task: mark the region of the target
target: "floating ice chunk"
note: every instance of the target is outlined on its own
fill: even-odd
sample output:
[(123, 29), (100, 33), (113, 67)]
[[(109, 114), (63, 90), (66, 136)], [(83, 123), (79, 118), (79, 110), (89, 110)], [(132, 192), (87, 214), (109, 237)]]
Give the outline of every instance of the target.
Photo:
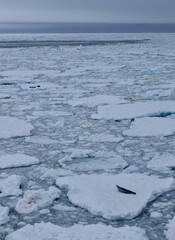
[(175, 238), (175, 216), (173, 219), (169, 221), (169, 222), (166, 226), (167, 231), (166, 229), (165, 231), (166, 239), (169, 240), (174, 240)]
[(19, 200), (16, 205), (16, 208), (15, 208), (18, 213), (24, 214), (28, 214), (30, 213), (49, 206), (53, 203), (54, 200), (60, 197), (61, 192), (58, 188), (54, 187), (50, 187), (48, 191), (42, 190), (44, 189), (36, 190), (26, 191), (22, 199)]
[(126, 103), (127, 101), (118, 97), (119, 96), (103, 95), (97, 95), (93, 96), (87, 97), (76, 99), (68, 100), (68, 102), (67, 103), (72, 106), (84, 105), (90, 107), (94, 107), (100, 105), (113, 104), (117, 104)]
[(55, 205), (51, 208), (58, 211), (76, 211), (77, 209), (78, 208), (67, 206), (62, 204), (59, 204)]
[(7, 138), (14, 137), (25, 136), (30, 135), (30, 131), (33, 130), (34, 127), (29, 123), (28, 123), (23, 120), (17, 119), (17, 118), (2, 116), (0, 116), (0, 138)]
[[(129, 174), (121, 173), (123, 174), (113, 175), (106, 174), (96, 175), (98, 174), (90, 175), (85, 175), (57, 178), (56, 184), (60, 187), (66, 187), (68, 190), (68, 197), (71, 202), (76, 205), (86, 209), (91, 213), (95, 215), (104, 217), (104, 218), (112, 220), (127, 219), (131, 219), (139, 215), (146, 206), (148, 202), (152, 201), (165, 192), (175, 189), (175, 184), (173, 178), (161, 179), (156, 176), (148, 176), (144, 174), (135, 173)], [(131, 194), (127, 194), (119, 192), (116, 186), (117, 185), (130, 190), (136, 193), (136, 195)]]
[(25, 140), (27, 142), (38, 144), (48, 145), (51, 144), (56, 144), (59, 142), (57, 141), (45, 136), (32, 136), (30, 137), (26, 137)]
[(84, 150), (74, 149), (71, 154), (66, 156), (58, 161), (62, 166), (63, 167), (70, 170), (83, 171), (103, 170), (108, 171), (112, 169), (123, 168), (124, 168), (128, 165), (126, 161), (120, 156), (113, 152), (105, 152), (101, 151), (95, 152), (88, 150)]
[(158, 212), (153, 211), (155, 212), (151, 212), (150, 216), (153, 218), (161, 218), (163, 216), (162, 213)]
[(143, 229), (136, 227), (132, 227), (126, 226), (119, 228), (115, 228), (101, 224), (87, 225), (88, 226), (80, 225), (75, 225), (71, 227), (66, 227), (66, 228), (54, 225), (55, 224), (49, 223), (37, 223), (34, 225), (27, 225), (24, 227), (14, 232), (9, 234), (5, 239), (6, 240), (31, 240), (35, 239), (40, 240), (63, 240), (61, 239), (68, 240), (80, 240), (78, 239), (85, 240), (107, 240), (105, 239), (114, 240), (148, 240)]
[(124, 131), (123, 134), (129, 136), (147, 137), (152, 136), (166, 136), (173, 135), (173, 134), (175, 131), (175, 119), (168, 118), (152, 117), (146, 117), (144, 118), (140, 118), (135, 120), (132, 124), (129, 130)]
[(46, 179), (48, 178), (55, 179), (61, 176), (68, 176), (74, 174), (70, 171), (65, 169), (59, 168), (49, 168), (51, 169), (44, 167), (39, 167), (34, 170), (40, 175), (40, 179)]
[(9, 208), (7, 207), (2, 207), (0, 204), (0, 225), (2, 225), (8, 222), (9, 220), (9, 215), (8, 217), (9, 212)]
[(28, 166), (36, 164), (39, 164), (40, 163), (39, 159), (38, 159), (35, 157), (30, 156), (23, 154), (6, 154), (8, 155), (1, 156), (0, 159), (0, 169), (10, 168), (19, 167)]
[(79, 140), (94, 142), (120, 142), (124, 140), (124, 138), (120, 136), (119, 137), (109, 134), (96, 134), (86, 137), (87, 136), (82, 137), (84, 136), (79, 137)]
[(148, 162), (147, 167), (148, 168), (149, 168), (155, 171), (162, 172), (166, 172), (164, 173), (168, 172), (175, 171), (175, 156), (167, 154), (168, 155), (157, 155), (153, 158), (152, 159), (152, 160)]
[(151, 101), (147, 102), (140, 102), (125, 104), (111, 105), (103, 106), (99, 106), (98, 109), (97, 114), (93, 114), (92, 117), (94, 119), (111, 119), (118, 120), (131, 119), (139, 117), (154, 116), (163, 114), (168, 113), (168, 114), (173, 113), (175, 113), (175, 101)]
[(14, 175), (12, 175), (8, 177), (3, 179), (0, 179), (0, 197), (13, 196), (20, 196), (18, 195), (22, 194), (22, 190), (20, 188), (21, 180), (22, 180), (20, 176)]

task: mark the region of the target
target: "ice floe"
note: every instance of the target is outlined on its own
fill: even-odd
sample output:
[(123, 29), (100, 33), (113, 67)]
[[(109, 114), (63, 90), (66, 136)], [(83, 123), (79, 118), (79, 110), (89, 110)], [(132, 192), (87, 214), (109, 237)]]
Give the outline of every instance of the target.
[(96, 134), (88, 136), (83, 136), (79, 137), (79, 140), (83, 141), (98, 142), (120, 142), (124, 140), (125, 139), (121, 136), (117, 136), (119, 137), (109, 134), (105, 134), (101, 133), (103, 134)]
[(4, 207), (0, 205), (0, 225), (2, 225), (8, 222), (9, 220), (9, 215), (8, 217), (9, 213), (9, 208), (8, 207)]
[(106, 171), (112, 169), (124, 168), (128, 165), (126, 161), (119, 155), (113, 152), (96, 151), (76, 149), (73, 149), (71, 153), (66, 155), (66, 156), (58, 161), (61, 165), (62, 167), (70, 170), (83, 171), (101, 170), (105, 170)]
[(81, 225), (75, 225), (71, 227), (66, 227), (66, 228), (54, 225), (55, 224), (49, 223), (45, 223), (41, 222), (43, 223), (37, 223), (32, 226), (33, 225), (27, 225), (24, 227), (14, 232), (9, 234), (5, 239), (6, 240), (31, 240), (35, 239), (40, 240), (63, 240), (61, 239), (68, 240), (90, 240), (88, 239), (95, 240), (107, 240), (105, 239), (114, 240), (148, 240), (148, 238), (147, 238), (144, 230), (140, 228), (136, 227), (132, 227), (126, 226), (119, 228), (114, 228), (110, 226), (106, 226), (102, 224), (90, 225), (85, 226)]
[(58, 188), (54, 187), (50, 187), (48, 191), (42, 190), (44, 189), (34, 190), (30, 190), (26, 191), (22, 199), (19, 199), (19, 200), (16, 205), (16, 208), (15, 208), (18, 213), (24, 214), (28, 214), (30, 213), (49, 206), (52, 205), (54, 200), (59, 198), (61, 193), (61, 192)]
[(27, 142), (38, 144), (48, 145), (51, 144), (56, 144), (59, 142), (46, 136), (32, 136), (30, 137), (26, 137), (25, 140)]
[(5, 116), (0, 116), (0, 138), (6, 138), (15, 137), (26, 136), (30, 135), (31, 130), (35, 129), (34, 128), (30, 123), (28, 123), (25, 121), (17, 118)]
[(129, 136), (147, 137), (154, 136), (166, 136), (173, 135), (175, 131), (175, 119), (169, 118), (151, 117), (143, 117), (145, 118), (141, 118), (135, 119), (135, 120), (132, 124), (129, 130), (124, 131), (123, 134)]
[(43, 180), (48, 178), (53, 179), (55, 179), (61, 176), (68, 176), (74, 174), (69, 170), (61, 168), (53, 168), (39, 167), (41, 166), (38, 167), (33, 171), (37, 172), (38, 175), (40, 175), (40, 179)]
[(158, 172), (163, 172), (165, 173), (175, 171), (175, 156), (173, 155), (167, 154), (165, 155), (157, 155), (151, 159), (152, 160), (147, 163), (147, 168), (151, 169)]
[(175, 113), (175, 101), (150, 101), (146, 102), (140, 102), (124, 104), (120, 104), (116, 105), (112, 104), (113, 105), (100, 106), (98, 107), (97, 114), (93, 114), (92, 117), (94, 119), (111, 119), (118, 120), (131, 119), (140, 117), (155, 116), (164, 114), (165, 116), (166, 112), (168, 114)]
[[(86, 209), (91, 213), (95, 215), (101, 216), (107, 219), (113, 220), (124, 219), (131, 219), (139, 215), (146, 206), (148, 202), (152, 201), (165, 192), (169, 191), (175, 188), (175, 184), (173, 178), (161, 179), (156, 176), (148, 176), (144, 174), (134, 173), (130, 174), (120, 173), (122, 174), (114, 175), (105, 174), (97, 175), (98, 174), (90, 175), (85, 175), (57, 178), (56, 184), (60, 187), (64, 187), (68, 189), (68, 197), (71, 202), (76, 205)], [(132, 194), (126, 194), (121, 192), (117, 190), (116, 184), (122, 187), (130, 190), (136, 193), (136, 195)]]
[(117, 96), (105, 95), (96, 95), (94, 96), (86, 97), (77, 99), (73, 99), (69, 100), (68, 101), (67, 103), (72, 106), (75, 106), (84, 105), (88, 107), (94, 107), (100, 105), (113, 104), (117, 104), (126, 103), (127, 101)]
[(20, 176), (14, 175), (12, 175), (8, 177), (3, 179), (0, 179), (0, 197), (14, 196), (18, 196), (22, 194), (22, 189), (21, 191), (20, 186), (22, 179)]
[(165, 231), (166, 239), (169, 240), (174, 240), (175, 238), (175, 216), (173, 219), (169, 221), (169, 222), (166, 226), (167, 231), (166, 229)]
[(27, 166), (38, 164), (40, 163), (39, 159), (35, 158), (37, 157), (30, 156), (23, 154), (19, 154), (19, 153), (17, 154), (9, 154), (1, 156), (0, 157), (0, 169), (11, 168)]

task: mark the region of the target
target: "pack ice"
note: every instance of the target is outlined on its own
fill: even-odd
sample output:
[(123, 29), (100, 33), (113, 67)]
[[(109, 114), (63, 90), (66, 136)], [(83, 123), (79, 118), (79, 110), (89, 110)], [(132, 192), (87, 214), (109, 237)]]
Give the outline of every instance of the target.
[[(139, 215), (146, 206), (148, 202), (152, 201), (165, 192), (169, 191), (175, 188), (175, 184), (173, 178), (161, 179), (157, 176), (148, 176), (144, 174), (135, 173), (131, 174), (121, 173), (122, 174), (115, 175), (103, 174), (99, 175), (95, 174), (91, 175), (86, 175), (74, 176), (58, 178), (56, 184), (60, 187), (64, 187), (68, 189), (68, 197), (71, 202), (76, 205), (86, 209), (91, 213), (95, 215), (101, 216), (105, 218), (110, 220), (131, 219)], [(116, 186), (117, 185), (130, 190), (136, 193), (136, 195), (132, 194), (127, 194), (119, 192)]]
[(61, 239), (68, 240), (104, 240), (108, 239), (111, 240), (145, 240), (149, 240), (148, 239), (145, 234), (145, 231), (140, 228), (136, 227), (131, 227), (127, 226), (119, 228), (114, 228), (110, 226), (106, 226), (102, 224), (90, 225), (85, 226), (79, 225), (75, 225), (71, 227), (64, 228), (64, 227), (57, 226), (51, 223), (41, 223), (37, 224), (33, 225), (27, 225), (24, 227), (8, 235), (5, 239), (6, 240), (35, 240), (33, 239), (42, 240), (63, 240)]
[(25, 121), (17, 118), (5, 116), (0, 116), (0, 138), (6, 138), (15, 137), (26, 136), (30, 135), (31, 130), (35, 129), (34, 128), (30, 123), (28, 123)]

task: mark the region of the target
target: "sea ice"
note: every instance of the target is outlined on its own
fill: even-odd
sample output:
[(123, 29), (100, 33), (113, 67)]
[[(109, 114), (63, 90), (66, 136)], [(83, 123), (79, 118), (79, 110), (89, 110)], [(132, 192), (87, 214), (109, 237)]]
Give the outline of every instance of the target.
[(0, 225), (2, 225), (8, 222), (9, 220), (9, 215), (8, 217), (9, 212), (9, 208), (7, 207), (2, 207), (0, 204)]
[(8, 177), (3, 179), (0, 179), (0, 197), (13, 196), (18, 196), (22, 194), (22, 190), (20, 188), (21, 180), (22, 180), (20, 176), (14, 175), (12, 175)]
[(151, 117), (146, 117), (142, 118), (136, 119), (135, 120), (132, 124), (129, 130), (125, 130), (123, 133), (124, 135), (131, 136), (141, 137), (160, 136), (166, 136), (173, 135), (173, 134), (175, 131), (175, 119), (169, 118)]
[(117, 96), (105, 95), (96, 95), (94, 96), (87, 97), (76, 99), (72, 99), (67, 102), (69, 105), (74, 106), (84, 105), (88, 107), (94, 107), (100, 105), (112, 104), (116, 104), (127, 103), (127, 101)]
[(63, 167), (70, 170), (83, 171), (103, 170), (107, 171), (112, 169), (121, 168), (125, 168), (128, 164), (122, 157), (113, 152), (109, 152), (97, 151), (97, 152), (89, 150), (74, 149), (71, 154), (66, 155), (66, 156), (58, 161), (62, 166)]
[(40, 166), (34, 170), (37, 172), (38, 175), (39, 173), (40, 177), (41, 180), (49, 178), (54, 179), (55, 179), (62, 176), (68, 176), (74, 174), (69, 170), (68, 170), (61, 168), (52, 168), (40, 167)]
[(119, 228), (115, 228), (101, 224), (87, 225), (88, 226), (80, 225), (75, 225), (71, 227), (64, 228), (64, 227), (57, 226), (51, 223), (41, 223), (33, 225), (28, 225), (14, 232), (9, 234), (4, 240), (35, 240), (33, 239), (42, 240), (63, 240), (61, 239), (68, 240), (104, 240), (108, 239), (111, 240), (148, 240), (144, 230), (140, 228), (136, 227), (132, 227), (126, 226)]
[(83, 141), (98, 142), (120, 142), (124, 140), (125, 139), (121, 136), (117, 136), (119, 137), (109, 134), (105, 134), (101, 133), (103, 134), (96, 134), (88, 136), (83, 136), (79, 137), (79, 140)]
[(147, 167), (147, 168), (151, 169), (155, 171), (162, 172), (166, 172), (164, 173), (170, 172), (175, 170), (175, 156), (168, 154), (164, 155), (157, 155), (153, 158), (152, 159), (152, 160), (148, 162)]
[(24, 214), (28, 214), (35, 211), (39, 210), (39, 209), (47, 207), (51, 205), (56, 198), (57, 200), (60, 196), (61, 192), (58, 188), (54, 187), (50, 187), (48, 191), (42, 190), (44, 189), (34, 190), (30, 190), (26, 191), (22, 199), (19, 199), (19, 200), (16, 205), (16, 208), (15, 208), (18, 213)]
[(26, 137), (25, 140), (27, 142), (38, 144), (48, 145), (51, 144), (56, 144), (59, 142), (57, 141), (52, 139), (46, 136), (33, 136), (29, 137)]
[[(76, 205), (86, 209), (91, 213), (95, 215), (101, 216), (105, 218), (110, 220), (131, 219), (139, 215), (146, 206), (148, 202), (152, 201), (165, 192), (169, 191), (175, 188), (175, 184), (173, 178), (161, 179), (156, 176), (148, 176), (144, 174), (134, 173), (130, 174), (120, 173), (122, 174), (114, 175), (105, 174), (97, 175), (98, 174), (90, 175), (86, 175), (74, 176), (58, 178), (56, 184), (60, 187), (66, 187), (68, 190), (68, 197), (71, 202)], [(116, 186), (117, 185), (130, 190), (136, 193), (136, 195), (132, 194), (127, 194), (119, 192)]]
[(173, 219), (169, 221), (169, 222), (166, 226), (167, 231), (166, 229), (165, 232), (165, 233), (167, 240), (174, 240), (175, 238), (175, 216)]
[(122, 104), (114, 105), (114, 103), (111, 105), (103, 106), (99, 106), (97, 112), (97, 114), (93, 114), (92, 117), (94, 119), (111, 119), (118, 120), (131, 119), (140, 117), (153, 116), (159, 115), (167, 113), (175, 113), (175, 101), (149, 101), (147, 102), (138, 102), (134, 103)]
[(19, 153), (17, 154), (10, 154), (4, 155), (0, 157), (0, 169), (11, 168), (19, 167), (28, 166), (36, 164), (38, 164), (41, 162), (35, 157), (30, 156), (23, 154), (19, 154)]
[(13, 137), (26, 136), (30, 135), (30, 131), (33, 130), (34, 127), (29, 123), (28, 123), (23, 120), (17, 118), (4, 116), (0, 116), (0, 138), (8, 138)]

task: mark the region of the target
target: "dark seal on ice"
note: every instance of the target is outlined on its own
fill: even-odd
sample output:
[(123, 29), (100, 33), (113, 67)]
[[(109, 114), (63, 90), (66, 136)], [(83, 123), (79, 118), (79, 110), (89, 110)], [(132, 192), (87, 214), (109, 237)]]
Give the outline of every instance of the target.
[(136, 193), (130, 190), (124, 188), (117, 185), (115, 186), (117, 187), (119, 192), (126, 194), (132, 194), (136, 195)]

